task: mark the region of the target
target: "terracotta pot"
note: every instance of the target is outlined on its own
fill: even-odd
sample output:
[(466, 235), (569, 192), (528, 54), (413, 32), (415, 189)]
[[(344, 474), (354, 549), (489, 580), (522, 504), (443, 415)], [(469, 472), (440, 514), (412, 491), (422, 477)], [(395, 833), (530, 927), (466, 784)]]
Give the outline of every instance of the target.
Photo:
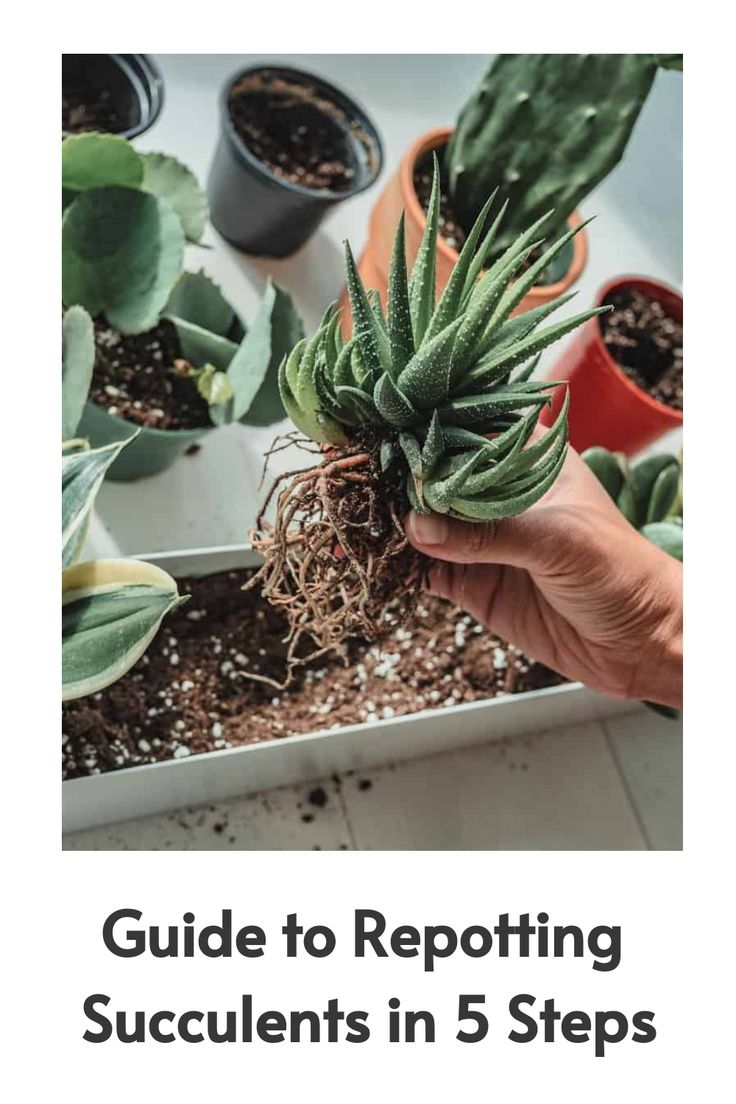
[[(406, 211), (405, 224), (407, 262), (410, 267), (417, 254), (425, 226), (425, 215), (415, 192), (413, 177), (415, 164), (427, 152), (445, 146), (452, 132), (451, 127), (438, 127), (419, 137), (410, 147), (373, 209), (370, 217), (368, 241), (359, 263), (359, 271), (367, 287), (378, 289), (385, 307), (393, 241), (402, 210)], [(582, 274), (587, 258), (587, 234), (584, 230), (573, 239), (573, 258), (564, 279), (551, 284), (532, 288), (513, 313), (518, 313), (549, 301), (566, 292)], [(444, 289), (458, 257), (458, 252), (438, 236), (436, 270), (436, 284), (438, 297)], [(346, 321), (345, 329), (349, 330), (350, 323), (348, 295), (344, 290), (341, 301)], [(583, 221), (576, 211), (568, 222), (572, 227)]]
[[(682, 413), (654, 399), (631, 381), (610, 355), (602, 339), (599, 317), (589, 320), (578, 332), (547, 378), (568, 381), (570, 390), (569, 435), (572, 444), (579, 452), (596, 444), (632, 456), (668, 431), (682, 426)], [(638, 276), (621, 276), (601, 287), (595, 305), (602, 305), (614, 291), (625, 288), (634, 288), (660, 301), (669, 315), (681, 324), (683, 315), (683, 299), (678, 292), (659, 282)], [(544, 412), (543, 419), (549, 425), (562, 405), (565, 388), (556, 388), (552, 407)]]

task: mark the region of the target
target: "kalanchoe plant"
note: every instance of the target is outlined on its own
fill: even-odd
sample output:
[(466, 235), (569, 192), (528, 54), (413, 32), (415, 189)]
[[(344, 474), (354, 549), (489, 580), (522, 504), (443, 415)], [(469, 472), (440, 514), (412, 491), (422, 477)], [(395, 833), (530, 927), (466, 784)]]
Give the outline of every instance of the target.
[(620, 160), (659, 68), (682, 69), (682, 55), (628, 54), (499, 54), (462, 110), (445, 155), (447, 184), (454, 213), (464, 228), (469, 229), (491, 190), (498, 187), (500, 197), (509, 201), (508, 216), (494, 246), (497, 255), (510, 244), (515, 235), (553, 206), (555, 212), (549, 233), (560, 232), (577, 206)]
[(406, 269), (403, 218), (395, 238), (386, 315), (377, 296), (364, 288), (348, 245), (345, 260), (354, 328), (349, 340), (342, 337), (337, 313), (329, 309), (315, 336), (298, 343), (281, 366), (279, 377), (283, 404), (300, 431), (327, 450), (324, 462), (281, 490), (274, 529), (264, 528), (254, 539), (267, 558), (258, 576), (266, 594), (291, 617), (291, 659), (304, 632), (310, 632), (320, 649), (339, 646), (352, 632), (372, 638), (410, 609), (422, 582), (423, 565), (406, 543), (401, 520), (409, 505), (420, 511), (436, 511), (474, 522), (514, 516), (536, 502), (554, 482), (565, 459), (567, 403), (549, 432), (529, 443), (553, 384), (530, 379), (542, 350), (601, 310), (590, 310), (547, 326), (541, 324), (564, 300), (512, 317), (529, 287), (576, 231), (567, 232), (525, 268), (531, 253), (538, 248), (546, 214), (521, 234), (481, 276), (481, 270), (499, 228), (503, 209), (485, 230), (493, 197), (482, 207), (439, 303), (435, 301), (435, 253), (439, 213), (439, 178), (437, 164), (425, 231), (410, 281)]
[[(80, 305), (94, 317), (103, 318), (119, 335), (128, 336), (150, 331), (163, 319), (174, 325), (182, 353), (170, 367), (173, 374), (192, 380), (207, 403), (212, 426), (237, 420), (252, 425), (268, 425), (283, 418), (277, 379), (278, 363), (304, 332), (289, 296), (269, 280), (250, 330), (213, 281), (202, 272), (182, 272), (185, 240), (199, 243), (206, 225), (207, 203), (194, 174), (175, 159), (162, 154), (138, 154), (123, 137), (91, 133), (69, 137), (62, 144), (63, 191), (62, 262), (62, 293), (65, 306)], [(151, 471), (162, 469), (195, 438), (207, 430), (206, 424), (199, 430), (170, 431), (166, 444), (145, 427), (123, 462), (131, 469), (145, 466), (132, 458), (146, 447), (152, 449)], [(134, 432), (132, 424), (119, 418), (112, 420), (91, 404), (82, 426), (96, 444), (107, 444)]]
[(164, 616), (186, 599), (179, 597), (175, 581), (165, 572), (153, 565), (129, 560), (100, 560), (78, 564), (94, 501), (107, 469), (127, 443), (123, 441), (92, 450), (86, 440), (73, 437), (86, 395), (94, 357), (92, 321), (81, 307), (73, 307), (65, 315), (63, 325), (62, 445), (62, 697), (64, 701), (96, 692), (121, 677), (141, 656), (155, 634)]

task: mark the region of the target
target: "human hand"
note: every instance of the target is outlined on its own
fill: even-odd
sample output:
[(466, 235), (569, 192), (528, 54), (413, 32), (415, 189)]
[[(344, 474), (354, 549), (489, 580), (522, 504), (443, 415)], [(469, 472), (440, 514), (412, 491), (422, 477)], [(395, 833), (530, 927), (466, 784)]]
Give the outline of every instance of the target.
[(489, 628), (561, 674), (617, 699), (645, 699), (679, 709), (682, 696), (682, 564), (638, 534), (621, 513), (579, 456), (571, 447), (559, 478), (542, 499), (520, 516), (484, 524), (465, 523), (442, 515), (409, 513), (405, 527), (410, 542), (434, 561), (429, 574), (429, 591), (456, 604)]

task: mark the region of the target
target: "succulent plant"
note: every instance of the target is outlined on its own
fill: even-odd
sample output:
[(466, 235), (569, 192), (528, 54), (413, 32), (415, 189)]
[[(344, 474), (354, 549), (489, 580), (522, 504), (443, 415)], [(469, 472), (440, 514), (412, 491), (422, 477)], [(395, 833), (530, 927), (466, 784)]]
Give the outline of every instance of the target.
[(544, 269), (578, 231), (568, 231), (525, 268), (551, 215), (540, 216), (480, 275), (501, 226), (503, 207), (485, 231), (493, 197), (483, 205), (439, 302), (435, 303), (435, 252), (439, 212), (439, 174), (435, 160), (433, 188), (423, 237), (410, 281), (406, 269), (403, 218), (398, 227), (390, 272), (388, 306), (385, 316), (377, 295), (364, 288), (348, 245), (345, 254), (353, 324), (352, 337), (342, 339), (338, 315), (331, 307), (314, 337), (299, 342), (281, 366), (279, 379), (284, 406), (297, 427), (314, 441), (336, 446), (355, 444), (380, 448), (380, 461), (384, 471), (397, 464), (405, 467), (408, 499), (417, 510), (441, 512), (472, 521), (494, 520), (521, 512), (545, 494), (561, 470), (566, 450), (567, 402), (549, 432), (529, 443), (553, 384), (530, 379), (542, 350), (605, 308), (592, 309), (542, 328), (541, 323), (570, 296), (514, 317), (513, 312)]
[(207, 220), (207, 201), (194, 173), (174, 158), (160, 153), (139, 154), (124, 137), (108, 134), (87, 133), (68, 137), (62, 143), (62, 296), (65, 307), (79, 306), (94, 317), (102, 315), (122, 335), (145, 333), (165, 317), (175, 325), (183, 353), (175, 371), (192, 379), (209, 405), (211, 421), (216, 425), (238, 420), (253, 425), (268, 425), (284, 417), (277, 384), (278, 366), (285, 352), (304, 334), (290, 297), (269, 280), (250, 331), (214, 282), (203, 272), (182, 272), (185, 242), (200, 243)]
[(625, 456), (595, 446), (585, 451), (581, 456), (615, 502), (623, 514), (640, 533), (653, 543), (679, 560), (683, 560), (683, 529), (682, 464), (680, 459), (668, 453), (651, 454), (629, 464)]
[(63, 324), (62, 430), (69, 438), (62, 441), (62, 697), (64, 701), (98, 691), (123, 675), (142, 655), (166, 614), (186, 599), (179, 597), (175, 581), (157, 566), (130, 560), (101, 560), (78, 564), (94, 501), (106, 472), (128, 440), (91, 450), (86, 440), (73, 438), (86, 396), (94, 353), (92, 321), (80, 306), (67, 311)]
[(500, 198), (509, 200), (508, 218), (494, 246), (494, 256), (503, 251), (520, 231), (552, 207), (556, 210), (549, 232), (559, 233), (578, 204), (620, 161), (658, 68), (682, 69), (682, 55), (628, 54), (522, 54), (497, 56), (461, 112), (445, 155), (446, 181), (455, 215), (466, 230), (471, 226), (491, 190), (498, 187)]

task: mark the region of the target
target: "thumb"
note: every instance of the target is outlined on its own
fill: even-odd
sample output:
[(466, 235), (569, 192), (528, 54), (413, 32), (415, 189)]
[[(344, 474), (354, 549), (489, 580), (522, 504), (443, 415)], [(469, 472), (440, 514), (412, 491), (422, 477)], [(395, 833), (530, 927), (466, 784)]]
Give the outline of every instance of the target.
[(455, 563), (506, 564), (530, 570), (542, 567), (548, 543), (541, 532), (539, 523), (527, 514), (498, 521), (479, 523), (465, 522), (436, 513), (420, 514), (412, 510), (406, 519), (405, 528), (408, 539), (415, 548), (430, 557)]

